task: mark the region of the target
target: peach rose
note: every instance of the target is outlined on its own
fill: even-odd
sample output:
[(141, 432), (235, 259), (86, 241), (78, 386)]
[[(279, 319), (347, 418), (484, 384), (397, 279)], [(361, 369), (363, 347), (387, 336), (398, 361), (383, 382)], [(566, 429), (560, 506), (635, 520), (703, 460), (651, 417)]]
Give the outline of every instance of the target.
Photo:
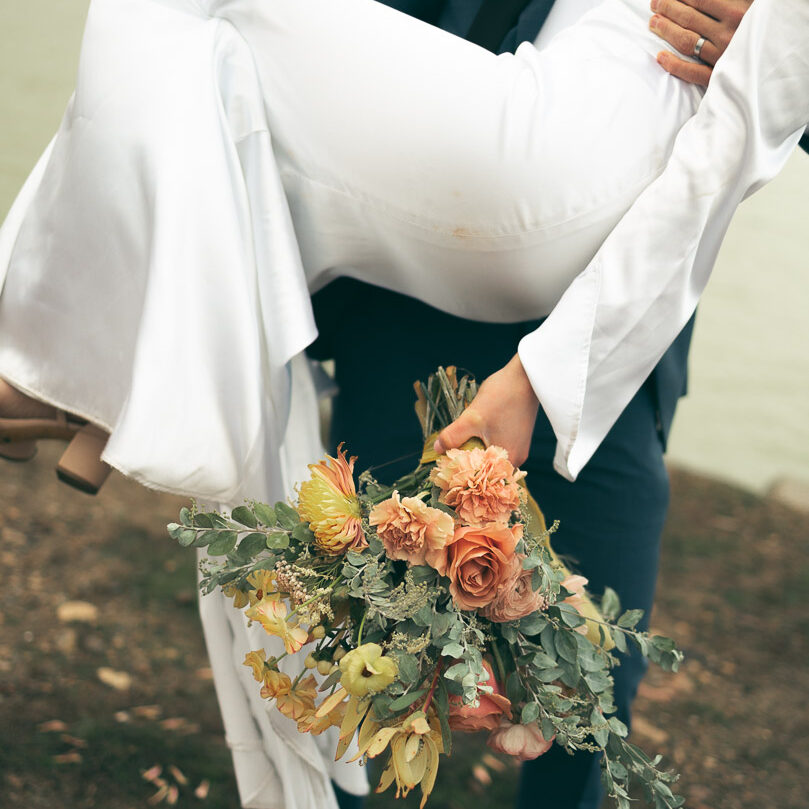
[(461, 526), (456, 528), (451, 544), (446, 548), (446, 563), (439, 557), (433, 566), (442, 574), (450, 578), (450, 592), (456, 605), (461, 609), (474, 610), (487, 606), (493, 601), (512, 571), (512, 558), (515, 547), (522, 535), (522, 525), (508, 526), (503, 523), (494, 522), (479, 526)]
[(547, 752), (551, 748), (555, 736), (548, 740), (544, 738), (539, 727), (535, 722), (527, 725), (517, 724), (501, 719), (499, 726), (493, 730), (487, 740), (487, 745), (496, 751), (515, 757), (521, 761), (535, 759)]
[(520, 508), (520, 492), (517, 483), (527, 473), (516, 470), (509, 460), (505, 449), (495, 446), (490, 446), (485, 449), (477, 448), (471, 450), (451, 449), (444, 455), (439, 457), (430, 477), (432, 483), (442, 490), (441, 501), (454, 509), (463, 523), (474, 524), (493, 522), (507, 522), (512, 512)]
[(518, 554), (511, 557), (509, 574), (498, 591), (494, 600), (482, 610), (482, 614), (491, 621), (502, 622), (517, 620), (539, 610), (543, 609), (547, 605), (541, 595), (533, 590), (532, 584), (533, 570), (523, 570), (522, 565), (524, 555)]
[(452, 539), (454, 528), (454, 520), (450, 514), (426, 505), (421, 499), (413, 497), (400, 498), (399, 493), (395, 490), (391, 497), (374, 507), (369, 516), (370, 525), (377, 527), (377, 533), (385, 548), (388, 556), (393, 559), (405, 560), (412, 565), (429, 564), (435, 567), (435, 562), (442, 558), (445, 546)]
[(491, 666), (484, 660), (483, 665), (489, 676), (485, 684), (493, 688), (493, 694), (481, 694), (477, 707), (462, 704), (460, 697), (455, 696), (450, 697), (449, 724), (452, 729), (464, 732), (475, 732), (483, 730), (493, 731), (497, 728), (503, 716), (511, 717), (511, 703), (502, 693), (500, 686), (496, 681)]

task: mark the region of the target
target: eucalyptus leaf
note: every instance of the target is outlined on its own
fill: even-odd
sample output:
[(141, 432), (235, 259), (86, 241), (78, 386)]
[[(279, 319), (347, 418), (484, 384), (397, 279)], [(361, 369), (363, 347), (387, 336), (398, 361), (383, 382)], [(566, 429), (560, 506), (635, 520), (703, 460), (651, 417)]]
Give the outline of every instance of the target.
[(456, 658), (460, 658), (464, 652), (464, 647), (460, 644), (453, 641), (444, 646), (441, 651), (441, 655)]
[(191, 512), (187, 507), (182, 507), (179, 513), (179, 517), (180, 521), (184, 526), (189, 527), (193, 526)]
[(216, 539), (222, 532), (217, 530), (207, 530), (202, 532), (198, 532), (193, 543), (192, 543), (194, 547), (206, 547)]
[(221, 531), (218, 535), (209, 545), (207, 551), (208, 555), (213, 556), (221, 556), (230, 553), (235, 547), (237, 539), (237, 533), (234, 531)]
[(292, 538), (301, 543), (306, 544), (311, 544), (314, 540), (315, 536), (307, 524), (301, 522), (293, 528), (291, 534)]
[(574, 637), (574, 633), (567, 631), (561, 631), (556, 634), (554, 638), (555, 645), (560, 657), (571, 663), (576, 663), (578, 655), (578, 645)]
[(253, 503), (253, 511), (260, 522), (267, 527), (274, 527), (277, 523), (277, 519), (276, 514), (272, 507), (264, 503)]
[(289, 546), (289, 537), (288, 533), (281, 531), (273, 531), (266, 535), (266, 547), (273, 550), (281, 550)]
[(634, 628), (644, 615), (644, 611), (639, 609), (627, 610), (618, 620), (616, 624), (620, 627), (630, 629)]
[(231, 513), (232, 519), (241, 524), (249, 528), (257, 528), (257, 520), (251, 509), (245, 506), (237, 506)]
[(214, 526), (213, 521), (210, 515), (206, 513), (199, 513), (194, 515), (193, 522), (196, 527), (209, 528), (213, 528)]
[(414, 683), (419, 678), (419, 669), (418, 662), (414, 654), (401, 653), (396, 656), (398, 667), (399, 676), (405, 683), (410, 684)]
[(519, 623), (519, 631), (527, 636), (531, 636), (539, 634), (547, 625), (547, 618), (536, 612), (521, 619)]
[(621, 607), (619, 598), (615, 590), (606, 586), (601, 600), (600, 609), (602, 614), (606, 619), (611, 620), (615, 618), (620, 612)]
[(535, 702), (529, 702), (522, 709), (520, 720), (521, 724), (529, 724), (537, 720), (539, 716), (539, 705)]
[(620, 629), (615, 628), (611, 630), (611, 635), (617, 649), (621, 652), (626, 653), (627, 649), (626, 636)]
[(252, 558), (262, 551), (266, 549), (266, 536), (264, 533), (257, 532), (248, 534), (242, 538), (237, 549), (238, 554), (244, 558)]
[(177, 537), (179, 544), (183, 547), (189, 547), (194, 543), (197, 537), (197, 532), (192, 529), (184, 528), (179, 531)]
[(409, 707), (427, 693), (428, 688), (423, 688), (408, 693), (398, 697), (391, 702), (389, 706), (390, 711), (397, 712), (401, 711)]
[(300, 523), (300, 517), (294, 508), (283, 502), (279, 502), (275, 504), (274, 509), (280, 527), (286, 530), (291, 530)]

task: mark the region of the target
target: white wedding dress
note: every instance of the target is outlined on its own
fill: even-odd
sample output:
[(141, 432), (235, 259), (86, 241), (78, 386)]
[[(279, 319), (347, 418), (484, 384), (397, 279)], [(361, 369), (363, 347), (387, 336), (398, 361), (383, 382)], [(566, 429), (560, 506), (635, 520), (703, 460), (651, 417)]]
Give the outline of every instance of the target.
[[(646, 0), (606, 0), (539, 52), (529, 44), (500, 57), (367, 0), (92, 0), (75, 93), (60, 129), (19, 195), (0, 233), (0, 375), (33, 395), (90, 419), (111, 433), (104, 460), (143, 484), (221, 504), (284, 497), (318, 451), (315, 391), (302, 352), (316, 335), (308, 294), (338, 275), (349, 275), (427, 300), (457, 315), (495, 321), (550, 317), (519, 345), (521, 359), (558, 438), (557, 470), (573, 479), (694, 310), (736, 204), (781, 169), (809, 119), (809, 0), (756, 0), (704, 94), (667, 76), (654, 61), (663, 44), (648, 31)], [(331, 769), (312, 738), (270, 725), (239, 657), (257, 640), (221, 601), (202, 600), (203, 618), (245, 807), (311, 809), (333, 803), (328, 776), (353, 792), (364, 786), (355, 768)], [(362, 342), (362, 312), (346, 311), (344, 320)]]

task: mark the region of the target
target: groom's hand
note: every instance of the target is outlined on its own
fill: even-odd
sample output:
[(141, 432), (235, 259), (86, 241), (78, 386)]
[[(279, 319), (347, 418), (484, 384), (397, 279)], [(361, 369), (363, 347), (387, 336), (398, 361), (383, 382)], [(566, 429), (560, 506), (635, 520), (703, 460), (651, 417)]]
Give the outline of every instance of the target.
[(698, 56), (702, 63), (696, 63), (679, 58), (667, 50), (658, 53), (658, 62), (669, 73), (687, 82), (707, 86), (714, 66), (729, 44), (744, 15), (754, 0), (651, 0), (651, 8), (655, 13), (650, 22), (650, 28), (683, 55), (694, 56), (695, 46), (702, 37), (705, 41)]
[(532, 435), (537, 416), (539, 403), (517, 354), (507, 365), (482, 382), (476, 397), (462, 415), (440, 433), (435, 443), (435, 450), (440, 453), (452, 448), (457, 448), (471, 438), (481, 438), (487, 446), (496, 445), (505, 448), (514, 466), (519, 466), (528, 458)]

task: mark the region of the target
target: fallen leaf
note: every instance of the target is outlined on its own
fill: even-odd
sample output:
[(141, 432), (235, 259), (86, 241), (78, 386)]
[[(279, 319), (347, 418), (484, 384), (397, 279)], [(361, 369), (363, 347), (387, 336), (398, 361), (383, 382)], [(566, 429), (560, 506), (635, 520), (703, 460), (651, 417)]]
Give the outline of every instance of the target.
[(41, 723), (38, 727), (39, 732), (64, 732), (68, 730), (67, 724), (60, 720), (54, 719)]
[(482, 763), (486, 765), (490, 769), (492, 769), (498, 772), (503, 772), (506, 768), (506, 764), (491, 754), (487, 753), (482, 756)]
[(162, 771), (162, 767), (156, 764), (141, 773), (142, 778), (147, 781), (152, 782), (160, 775)]
[(211, 667), (202, 667), (197, 669), (195, 673), (197, 678), (201, 680), (208, 681), (213, 680), (213, 675)]
[(129, 713), (125, 711), (119, 711), (114, 714), (115, 720), (120, 723), (127, 723), (131, 721), (131, 717)]
[(667, 741), (669, 737), (668, 733), (654, 726), (649, 722), (640, 716), (634, 716), (632, 720), (632, 731), (644, 737), (656, 745), (661, 745)]
[(179, 791), (177, 786), (173, 785), (169, 788), (168, 794), (166, 798), (166, 802), (170, 805), (174, 805), (177, 803), (179, 795)]
[(67, 734), (61, 734), (61, 740), (66, 743), (78, 748), (84, 748), (87, 746), (87, 742), (83, 739)]
[(188, 785), (188, 780), (184, 774), (174, 765), (170, 765), (169, 770), (177, 782), (183, 785)]
[(155, 805), (161, 802), (167, 796), (168, 792), (168, 787), (164, 785), (155, 793), (148, 799), (148, 804)]
[(205, 800), (208, 796), (210, 788), (210, 783), (207, 779), (202, 781), (196, 789), (195, 788), (194, 794), (197, 798), (201, 800)]
[(481, 784), (485, 786), (490, 785), (492, 781), (491, 776), (486, 768), (481, 764), (475, 764), (472, 770), (474, 778)]
[(81, 763), (82, 759), (81, 754), (76, 751), (71, 751), (71, 752), (52, 756), (54, 761), (56, 764), (62, 764)]
[(119, 671), (106, 667), (100, 667), (96, 672), (98, 677), (101, 682), (117, 690), (124, 691), (129, 689), (132, 684), (132, 678), (127, 672)]
[(98, 609), (94, 604), (83, 601), (68, 601), (61, 604), (57, 607), (57, 618), (62, 622), (71, 622), (96, 623), (98, 616)]
[(150, 720), (155, 720), (159, 718), (162, 713), (162, 709), (160, 705), (143, 705), (134, 707), (131, 709), (135, 716)]

